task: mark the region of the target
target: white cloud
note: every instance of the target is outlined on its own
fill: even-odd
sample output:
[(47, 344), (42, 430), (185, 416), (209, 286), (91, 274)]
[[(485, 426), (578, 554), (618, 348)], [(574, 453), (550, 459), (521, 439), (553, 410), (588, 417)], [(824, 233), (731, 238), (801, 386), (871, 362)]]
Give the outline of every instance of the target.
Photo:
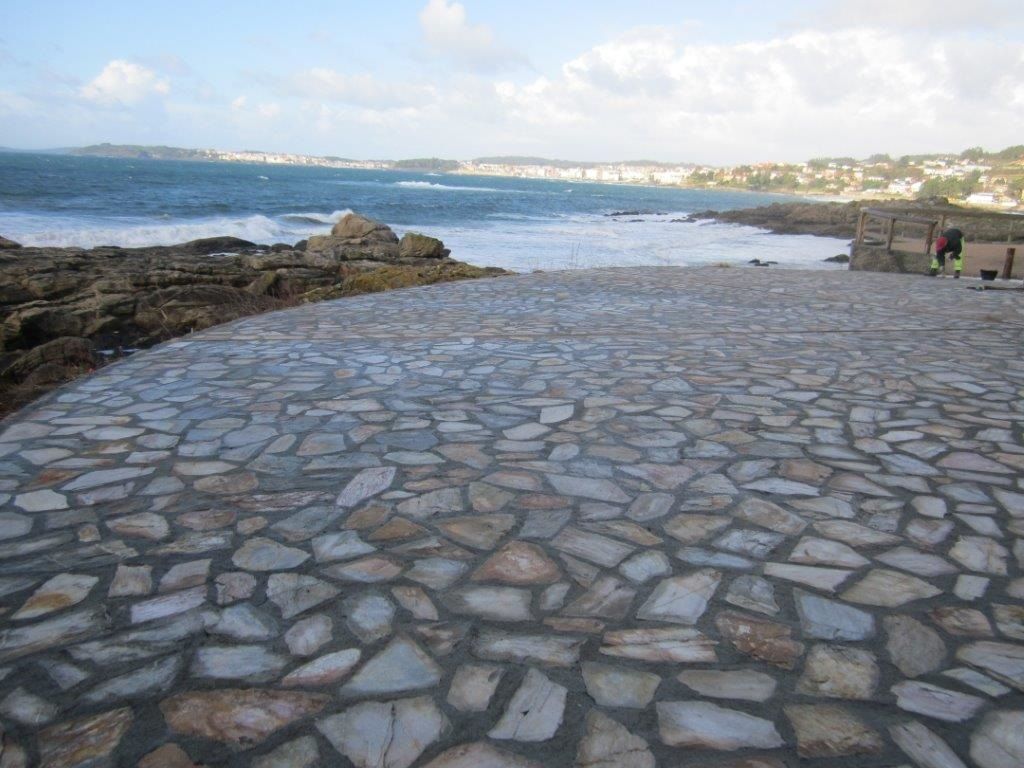
[(144, 66), (126, 60), (116, 59), (109, 62), (98, 76), (81, 88), (79, 92), (83, 98), (104, 105), (120, 104), (125, 105), (135, 104), (152, 95), (167, 95), (170, 91), (170, 85), (168, 80), (160, 77), (152, 70)]
[(630, 32), (597, 46), (564, 64), (558, 77), (541, 77), (525, 84), (506, 82), (495, 85), (509, 117), (534, 131), (547, 130), (549, 143), (575, 148), (574, 157), (655, 156), (667, 158), (715, 159), (722, 162), (880, 151), (923, 151), (930, 147), (956, 148), (981, 143), (1010, 142), (1011, 127), (1024, 119), (1019, 103), (1019, 83), (1024, 80), (1024, 59), (1016, 46), (964, 39), (938, 39), (924, 46), (917, 40), (882, 30), (850, 29), (828, 32), (802, 32), (779, 38), (728, 45), (691, 44), (663, 28)]
[(425, 42), (432, 53), (448, 58), (461, 66), (474, 71), (489, 72), (526, 63), (523, 56), (497, 42), (491, 28), (482, 24), (473, 25), (468, 22), (465, 8), (461, 3), (444, 0), (430, 0), (419, 14), (420, 22)]

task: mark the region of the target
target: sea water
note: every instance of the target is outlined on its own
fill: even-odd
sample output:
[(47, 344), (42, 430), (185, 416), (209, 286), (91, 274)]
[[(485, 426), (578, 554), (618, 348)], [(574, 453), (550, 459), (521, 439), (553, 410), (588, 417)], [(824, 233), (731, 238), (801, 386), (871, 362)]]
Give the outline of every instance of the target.
[(279, 165), (114, 159), (53, 154), (0, 153), (0, 235), (29, 246), (168, 245), (205, 237), (229, 235), (263, 244), (292, 243), (315, 234), (328, 234), (331, 225), (351, 210), (385, 222), (399, 234), (415, 230), (442, 239), (455, 259), (482, 266), (497, 266), (516, 271), (640, 265), (744, 264), (755, 258), (793, 267), (830, 268), (822, 259), (847, 251), (848, 241), (808, 236), (775, 235), (743, 225), (678, 221), (691, 212), (752, 207), (789, 199), (785, 196), (722, 190), (701, 190), (533, 179)]

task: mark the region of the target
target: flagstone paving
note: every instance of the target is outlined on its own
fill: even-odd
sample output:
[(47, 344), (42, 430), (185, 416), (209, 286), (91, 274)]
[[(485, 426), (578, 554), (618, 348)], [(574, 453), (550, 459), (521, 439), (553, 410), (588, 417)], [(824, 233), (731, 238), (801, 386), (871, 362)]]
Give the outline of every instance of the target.
[(429, 287), (327, 303), (242, 320), (144, 352), (55, 392), (0, 424), (0, 766), (355, 766), (361, 768), (742, 766), (748, 768), (812, 765), (1020, 768), (1024, 759), (1024, 295), (972, 291), (952, 281), (866, 273), (644, 268), (538, 274)]

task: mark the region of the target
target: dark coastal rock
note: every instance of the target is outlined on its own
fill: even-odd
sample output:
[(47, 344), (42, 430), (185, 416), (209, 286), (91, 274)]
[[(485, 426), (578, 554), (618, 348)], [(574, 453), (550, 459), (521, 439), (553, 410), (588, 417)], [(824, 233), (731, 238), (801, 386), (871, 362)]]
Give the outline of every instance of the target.
[(830, 257), (825, 258), (823, 261), (827, 262), (844, 264), (850, 262), (850, 257), (846, 254), (837, 254), (837, 255)]
[(348, 213), (332, 227), (331, 236), (352, 240), (397, 243), (398, 239), (394, 232), (384, 223), (353, 213)]
[(18, 249), (22, 247), (19, 243), (8, 239), (0, 235), (0, 250), (9, 250)]
[(946, 198), (935, 197), (916, 201), (883, 201), (875, 200), (853, 201), (847, 203), (806, 201), (773, 204), (754, 208), (723, 211), (707, 210), (691, 214), (683, 220), (689, 222), (715, 221), (757, 227), (776, 234), (801, 234), (848, 239), (854, 238), (861, 209), (867, 207), (897, 211), (929, 209), (934, 216), (946, 215), (948, 226), (960, 226), (968, 235), (968, 239), (995, 241), (1011, 239), (1015, 241), (1024, 240), (1024, 232), (1019, 227), (1014, 231), (1012, 221), (974, 218), (958, 220), (957, 214), (963, 212), (962, 208), (948, 203)]
[(399, 246), (399, 253), (401, 258), (442, 258), (451, 252), (444, 248), (442, 240), (417, 233), (409, 232), (402, 237)]
[(26, 378), (33, 375), (37, 381), (47, 381), (61, 369), (71, 366), (92, 366), (96, 363), (95, 346), (87, 339), (75, 337), (62, 337), (47, 342), (30, 350), (16, 359), (0, 371), (0, 376)]
[(216, 253), (233, 253), (258, 247), (255, 243), (231, 236), (219, 236), (190, 241), (178, 246), (182, 252), (190, 254), (205, 255)]

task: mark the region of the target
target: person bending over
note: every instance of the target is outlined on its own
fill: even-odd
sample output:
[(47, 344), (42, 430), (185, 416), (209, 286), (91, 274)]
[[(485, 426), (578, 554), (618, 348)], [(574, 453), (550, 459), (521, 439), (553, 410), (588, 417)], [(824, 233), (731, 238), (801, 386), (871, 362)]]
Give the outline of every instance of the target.
[(954, 278), (960, 278), (963, 267), (963, 232), (954, 226), (943, 231), (935, 244), (936, 252), (932, 259), (930, 266), (930, 276), (935, 276), (940, 273), (945, 273), (945, 259), (948, 254), (953, 264)]

